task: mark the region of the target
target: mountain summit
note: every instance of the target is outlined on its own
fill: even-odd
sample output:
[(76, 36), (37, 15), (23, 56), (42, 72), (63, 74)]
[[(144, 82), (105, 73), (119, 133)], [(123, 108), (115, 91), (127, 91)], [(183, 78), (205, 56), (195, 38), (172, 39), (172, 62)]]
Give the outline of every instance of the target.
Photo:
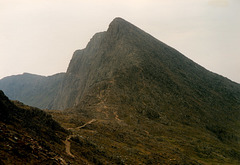
[[(120, 18), (115, 18), (110, 24), (107, 31), (95, 34), (85, 49), (76, 51), (70, 63), (61, 89), (54, 102), (53, 107), (57, 109), (65, 109), (81, 104), (87, 99), (99, 101), (99, 93), (104, 92), (105, 94), (101, 96), (111, 104), (119, 105), (115, 101), (124, 102), (129, 101), (129, 104), (135, 105), (134, 101), (139, 105), (139, 101), (148, 104), (151, 102), (155, 107), (153, 111), (158, 114), (159, 109), (176, 112), (175, 107), (181, 107), (187, 110), (191, 107), (192, 111), (199, 113), (196, 109), (207, 106), (215, 113), (213, 109), (224, 109), (223, 106), (235, 104), (239, 106), (239, 98), (240, 90), (239, 85), (225, 78), (207, 70), (186, 57), (179, 52), (148, 34), (130, 23)], [(172, 105), (167, 103), (172, 101)], [(225, 104), (220, 106), (223, 101)], [(107, 96), (106, 91), (109, 91)], [(211, 111), (206, 112), (211, 114)]]
[[(209, 71), (191, 60), (173, 48), (158, 40), (142, 30), (121, 18), (115, 18), (110, 24), (107, 31), (95, 34), (87, 45), (85, 49), (75, 51), (65, 74), (58, 80), (57, 91), (51, 99), (51, 108), (65, 110), (66, 115), (64, 119), (56, 112), (57, 120), (67, 126), (75, 124), (78, 129), (81, 121), (86, 121), (89, 130), (80, 132), (87, 139), (91, 140), (99, 152), (107, 155), (102, 162), (117, 162), (121, 164), (131, 164), (135, 162), (146, 164), (200, 164), (210, 162), (235, 164), (240, 161), (240, 148), (239, 144), (240, 136), (240, 85)], [(78, 143), (82, 143), (82, 139), (77, 139)]]

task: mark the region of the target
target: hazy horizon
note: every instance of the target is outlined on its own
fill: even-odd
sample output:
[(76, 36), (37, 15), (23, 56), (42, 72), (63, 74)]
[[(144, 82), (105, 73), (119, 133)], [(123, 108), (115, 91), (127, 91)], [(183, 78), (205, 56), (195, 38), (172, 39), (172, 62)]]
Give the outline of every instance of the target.
[(141, 0), (120, 1), (104, 0), (100, 2), (96, 0), (85, 1), (79, 0), (71, 0), (67, 1), (63, 0), (56, 1), (52, 0), (37, 0), (33, 1), (27, 0), (12, 0), (6, 1), (0, 0), (0, 42), (1, 46), (0, 53), (0, 79), (7, 76), (21, 74), (25, 72), (35, 74), (48, 76), (61, 72), (65, 72), (75, 50), (84, 48), (92, 36), (97, 32), (106, 31), (110, 22), (116, 17), (120, 17), (130, 22), (153, 36), (163, 42), (176, 49), (186, 56), (207, 69), (230, 79), (236, 82), (240, 83), (240, 77), (239, 75), (240, 67), (239, 63), (240, 59), (240, 21), (237, 19), (240, 13), (240, 1), (236, 0), (205, 0), (198, 2), (191, 0), (184, 0), (180, 2), (175, 0), (164, 1), (149, 0), (151, 1)]

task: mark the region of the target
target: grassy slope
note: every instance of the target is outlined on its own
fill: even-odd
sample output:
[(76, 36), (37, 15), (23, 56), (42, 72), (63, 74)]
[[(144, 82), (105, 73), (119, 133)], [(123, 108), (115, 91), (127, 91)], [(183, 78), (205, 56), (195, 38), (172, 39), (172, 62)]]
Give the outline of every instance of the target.
[(111, 163), (116, 164), (131, 164), (136, 163), (151, 164), (239, 164), (239, 151), (240, 147), (235, 143), (225, 142), (221, 141), (215, 134), (203, 128), (196, 128), (191, 126), (187, 126), (176, 122), (162, 124), (158, 121), (155, 121), (138, 114), (131, 114), (135, 118), (128, 119), (119, 117), (120, 120), (114, 119), (99, 119), (83, 128), (79, 129), (74, 129), (93, 119), (84, 117), (80, 114), (55, 111), (49, 111), (49, 113), (53, 115), (53, 118), (62, 124), (66, 128), (74, 128), (70, 130), (74, 136), (71, 139), (72, 145), (71, 152), (75, 155), (82, 155), (87, 160), (92, 163), (107, 164)]

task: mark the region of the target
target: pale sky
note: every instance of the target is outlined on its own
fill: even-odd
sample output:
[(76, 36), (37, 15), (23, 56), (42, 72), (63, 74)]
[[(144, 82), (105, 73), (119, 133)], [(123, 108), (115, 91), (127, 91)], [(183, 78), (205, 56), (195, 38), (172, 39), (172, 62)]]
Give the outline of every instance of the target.
[(224, 76), (236, 82), (240, 83), (240, 0), (120, 0), (34, 0), (0, 0), (0, 78), (11, 75), (18, 74), (25, 72), (43, 75), (50, 75), (61, 72), (65, 72), (72, 56), (73, 52), (77, 49), (83, 49), (94, 34), (101, 31), (106, 31), (110, 22), (116, 17), (121, 17), (137, 26), (163, 42), (175, 48), (186, 56), (209, 70)]

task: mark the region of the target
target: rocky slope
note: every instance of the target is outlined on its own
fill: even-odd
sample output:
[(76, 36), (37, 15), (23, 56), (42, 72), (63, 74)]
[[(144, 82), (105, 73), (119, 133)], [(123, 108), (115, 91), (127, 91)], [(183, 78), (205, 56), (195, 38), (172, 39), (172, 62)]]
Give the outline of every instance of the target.
[(0, 91), (0, 149), (0, 164), (32, 164), (36, 163), (51, 164), (63, 164), (64, 160), (60, 154), (64, 147), (62, 141), (67, 135), (67, 131), (62, 128), (59, 124), (52, 119), (50, 115), (48, 115), (44, 112), (38, 109), (27, 106), (19, 102), (12, 102), (6, 97), (2, 91)]
[(63, 80), (64, 74), (65, 73), (60, 73), (55, 75), (46, 77), (27, 73), (25, 73), (20, 75), (12, 76), (7, 77), (0, 80), (0, 89), (4, 91), (9, 98), (14, 100), (18, 100), (28, 105), (44, 109), (51, 109), (53, 101), (56, 96), (59, 89), (60, 89), (62, 80)]

